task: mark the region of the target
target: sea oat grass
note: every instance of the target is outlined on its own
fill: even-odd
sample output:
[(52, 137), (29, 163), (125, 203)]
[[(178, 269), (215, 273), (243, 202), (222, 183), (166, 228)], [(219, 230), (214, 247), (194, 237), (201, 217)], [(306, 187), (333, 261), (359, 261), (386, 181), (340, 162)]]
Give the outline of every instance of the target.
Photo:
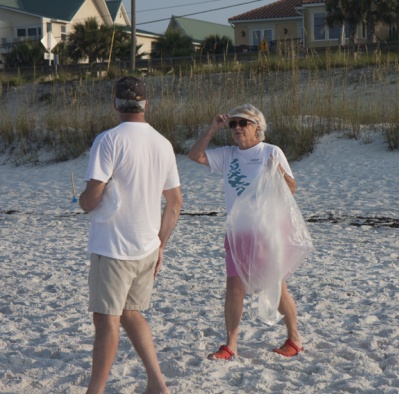
[(397, 124), (392, 124), (390, 125), (384, 125), (383, 128), (383, 134), (390, 150), (394, 150), (399, 149), (399, 125)]
[(8, 149), (13, 148), (16, 141), (16, 134), (14, 133), (14, 129), (13, 120), (3, 108), (0, 114), (0, 143), (1, 151), (3, 152)]
[(225, 113), (234, 106), (241, 104), (245, 98), (246, 87), (244, 75), (233, 73), (221, 73), (216, 77), (210, 78), (206, 71), (199, 74), (192, 73), (188, 76), (182, 75), (158, 79), (148, 83), (150, 96), (156, 98), (149, 105), (147, 112), (147, 119), (153, 126), (169, 139), (177, 152), (184, 152), (187, 140), (196, 137), (203, 127), (210, 124), (217, 111)]
[[(281, 146), (291, 158), (298, 158), (312, 151), (321, 135), (337, 130), (345, 131), (349, 137), (366, 139), (363, 129), (381, 130), (381, 124), (389, 149), (398, 149), (399, 99), (399, 63), (396, 55), (387, 55), (376, 52), (361, 53), (356, 59), (345, 52), (319, 54), (288, 46), (278, 54), (273, 55), (262, 53), (252, 62), (227, 61), (225, 57), (216, 63), (194, 64), (176, 68), (168, 76), (153, 76), (146, 78), (149, 102), (146, 117), (150, 124), (171, 141), (176, 153), (186, 153), (189, 146), (188, 141), (192, 141), (208, 127), (217, 113), (226, 113), (235, 106), (251, 103), (261, 109), (265, 115), (268, 123), (267, 141)], [(66, 160), (85, 152), (99, 133), (116, 125), (118, 121), (113, 108), (114, 80), (90, 78), (86, 75), (74, 80), (31, 84), (29, 89), (23, 90), (24, 86), (10, 87), (3, 78), (2, 110), (0, 121), (0, 137), (2, 149), (12, 149), (26, 155), (33, 162), (41, 149), (50, 150), (56, 160)], [(213, 142), (222, 145), (233, 143), (230, 131), (226, 128), (217, 134)], [(120, 71), (112, 67), (112, 75), (116, 77)], [(27, 91), (24, 95), (16, 95), (18, 91)], [(18, 100), (7, 100), (15, 94)]]

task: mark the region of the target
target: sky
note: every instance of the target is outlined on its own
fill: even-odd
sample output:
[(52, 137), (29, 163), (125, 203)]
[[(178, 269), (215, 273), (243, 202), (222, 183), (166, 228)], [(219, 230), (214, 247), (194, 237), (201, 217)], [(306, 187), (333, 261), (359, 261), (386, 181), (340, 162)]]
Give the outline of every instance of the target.
[[(277, 0), (171, 0), (166, 2), (165, 0), (135, 0), (136, 8), (136, 25), (137, 29), (144, 30), (160, 34), (164, 34), (172, 15), (177, 16), (185, 16), (189, 18), (228, 25), (228, 19), (248, 11), (258, 8), (276, 1)], [(130, 18), (131, 10), (131, 0), (123, 0)]]

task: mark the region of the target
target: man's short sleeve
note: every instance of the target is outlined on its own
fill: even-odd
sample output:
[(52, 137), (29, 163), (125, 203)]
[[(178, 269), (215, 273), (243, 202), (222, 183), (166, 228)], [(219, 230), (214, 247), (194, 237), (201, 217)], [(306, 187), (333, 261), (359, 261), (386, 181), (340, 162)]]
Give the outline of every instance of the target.
[(106, 138), (106, 134), (102, 133), (95, 140), (90, 151), (90, 155), (89, 162), (85, 175), (84, 179), (87, 183), (91, 179), (100, 180), (98, 181), (107, 182), (112, 175), (113, 167), (113, 160), (112, 147), (108, 138)]
[(177, 167), (176, 160), (175, 156), (173, 154), (173, 159), (168, 172), (166, 182), (165, 180), (164, 190), (170, 190), (180, 186), (180, 181)]

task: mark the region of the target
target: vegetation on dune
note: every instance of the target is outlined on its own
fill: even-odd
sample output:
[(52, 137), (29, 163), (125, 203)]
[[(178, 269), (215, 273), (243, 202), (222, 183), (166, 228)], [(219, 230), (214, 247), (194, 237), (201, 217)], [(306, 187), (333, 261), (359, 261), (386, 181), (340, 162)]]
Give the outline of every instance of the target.
[[(370, 132), (363, 134), (362, 129), (382, 132), (386, 139), (388, 149), (399, 149), (399, 63), (396, 55), (369, 55), (368, 61), (357, 58), (361, 68), (343, 53), (338, 54), (310, 55), (301, 59), (291, 53), (281, 57), (262, 55), (255, 61), (244, 64), (229, 61), (222, 65), (223, 73), (217, 67), (210, 69), (208, 64), (183, 66), (170, 75), (146, 77), (150, 101), (147, 116), (148, 121), (171, 141), (177, 153), (185, 153), (191, 141), (209, 124), (216, 112), (226, 112), (234, 106), (250, 101), (265, 113), (268, 123), (267, 141), (279, 145), (291, 159), (297, 159), (312, 151), (323, 134), (336, 130), (344, 131), (349, 138), (362, 138), (366, 143), (371, 139)], [(7, 78), (2, 74), (3, 93), (0, 114), (0, 144), (2, 152), (12, 152), (16, 163), (37, 162), (41, 152), (48, 151), (53, 160), (67, 160), (78, 156), (89, 149), (96, 135), (102, 131), (115, 126), (117, 121), (112, 104), (114, 80), (93, 78), (89, 75), (73, 80), (34, 83), (14, 89)], [(225, 129), (216, 138), (216, 144), (232, 143), (229, 130)], [(24, 94), (16, 94), (20, 89)]]

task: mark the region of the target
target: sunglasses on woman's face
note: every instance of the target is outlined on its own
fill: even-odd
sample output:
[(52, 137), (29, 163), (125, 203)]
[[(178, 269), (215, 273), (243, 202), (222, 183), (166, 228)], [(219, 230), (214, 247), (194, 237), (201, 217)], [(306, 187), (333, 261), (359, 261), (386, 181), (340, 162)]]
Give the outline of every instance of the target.
[(239, 125), (241, 128), (246, 127), (248, 123), (255, 123), (251, 121), (246, 119), (240, 119), (238, 122), (234, 120), (229, 122), (229, 128), (234, 129)]

